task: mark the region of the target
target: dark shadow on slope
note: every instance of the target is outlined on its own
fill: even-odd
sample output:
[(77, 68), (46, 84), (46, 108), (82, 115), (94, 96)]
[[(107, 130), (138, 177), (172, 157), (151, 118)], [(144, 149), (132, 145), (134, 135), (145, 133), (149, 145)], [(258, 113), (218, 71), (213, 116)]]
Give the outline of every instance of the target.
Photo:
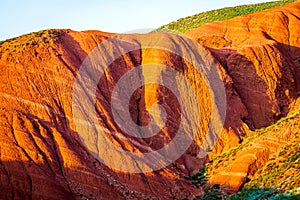
[[(259, 65), (260, 71), (258, 71), (250, 60), (236, 51), (229, 49), (217, 49), (209, 48), (209, 49), (218, 61), (219, 61), (233, 81), (231, 86), (227, 86), (227, 99), (228, 104), (225, 128), (231, 127), (237, 134), (243, 121), (253, 130), (268, 126), (274, 123), (282, 117), (286, 116), (293, 101), (300, 95), (300, 49), (296, 47), (292, 47), (281, 44), (261, 46), (258, 51), (262, 51), (263, 55), (268, 59), (272, 61), (269, 64), (263, 63), (265, 58), (257, 57), (255, 50), (251, 49), (252, 56), (255, 56), (255, 60), (260, 63)], [(272, 86), (276, 97), (270, 98), (269, 91), (270, 85), (260, 76), (267, 76), (263, 66), (269, 66), (270, 74), (274, 73), (272, 59), (276, 59), (273, 55), (269, 55), (266, 48), (276, 53), (276, 56), (280, 56), (283, 66), (279, 66), (279, 68), (281, 75), (277, 76), (276, 87)], [(230, 94), (228, 89), (232, 88), (236, 91), (238, 98), (240, 98), (247, 111), (246, 115), (239, 110), (238, 111), (230, 109), (230, 106), (236, 106), (232, 100), (232, 93)], [(236, 116), (236, 112), (240, 112), (240, 116)], [(240, 123), (238, 123), (237, 118), (240, 118)]]
[[(0, 185), (0, 200), (20, 199), (24, 200), (35, 199), (47, 199), (51, 200), (62, 199), (130, 199), (149, 199), (153, 198), (174, 199), (184, 199), (202, 193), (202, 189), (198, 189), (186, 180), (178, 178), (173, 179), (156, 174), (149, 175), (145, 174), (147, 178), (146, 182), (141, 178), (139, 174), (127, 174), (117, 173), (102, 167), (92, 169), (85, 166), (79, 167), (68, 167), (64, 166), (64, 175), (60, 173), (53, 174), (49, 169), (57, 170), (53, 163), (40, 163), (29, 161), (5, 161), (3, 159), (0, 163), (0, 174), (1, 178)], [(93, 163), (99, 166), (99, 163)]]

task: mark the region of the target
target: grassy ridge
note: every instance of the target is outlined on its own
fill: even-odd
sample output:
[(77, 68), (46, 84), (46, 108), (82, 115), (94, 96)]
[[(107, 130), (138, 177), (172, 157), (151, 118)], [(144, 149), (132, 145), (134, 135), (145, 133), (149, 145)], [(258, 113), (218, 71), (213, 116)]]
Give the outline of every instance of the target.
[(172, 32), (181, 33), (185, 33), (199, 27), (204, 24), (216, 21), (226, 20), (229, 19), (239, 16), (249, 14), (267, 9), (285, 5), (289, 3), (295, 2), (297, 0), (283, 0), (281, 1), (269, 2), (265, 3), (248, 5), (239, 6), (235, 7), (231, 7), (215, 10), (205, 12), (194, 15), (179, 19), (179, 20), (172, 22), (157, 29), (155, 31)]

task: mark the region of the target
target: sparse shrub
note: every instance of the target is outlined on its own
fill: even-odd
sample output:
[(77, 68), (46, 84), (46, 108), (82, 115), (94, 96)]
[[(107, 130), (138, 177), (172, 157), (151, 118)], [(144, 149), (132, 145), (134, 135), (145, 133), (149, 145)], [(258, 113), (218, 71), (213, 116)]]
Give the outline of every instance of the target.
[(212, 186), (208, 188), (207, 187), (204, 191), (204, 194), (196, 197), (195, 199), (198, 200), (219, 200), (223, 199), (223, 196), (220, 190), (220, 185), (217, 184)]

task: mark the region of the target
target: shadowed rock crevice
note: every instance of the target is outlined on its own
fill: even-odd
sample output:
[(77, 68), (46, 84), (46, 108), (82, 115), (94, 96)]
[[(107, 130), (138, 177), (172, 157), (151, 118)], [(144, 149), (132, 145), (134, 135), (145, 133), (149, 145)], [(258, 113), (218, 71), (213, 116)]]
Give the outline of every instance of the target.
[[(276, 52), (274, 56), (280, 57), (276, 62), (276, 58), (266, 57), (270, 60), (275, 59), (271, 65), (275, 67), (274, 71), (276, 72), (275, 77), (267, 71), (260, 71), (264, 68), (267, 68), (266, 63), (262, 63), (267, 61), (259, 61), (262, 57), (256, 54), (260, 49), (254, 49), (250, 50), (250, 55), (244, 56), (243, 54), (231, 49), (216, 49), (210, 48), (210, 50), (216, 58), (222, 65), (228, 74), (232, 79), (232, 87), (237, 93), (243, 104), (247, 110), (247, 116), (241, 116), (242, 121), (246, 123), (251, 130), (258, 129), (273, 124), (282, 117), (286, 116), (289, 111), (289, 109), (294, 103), (298, 96), (299, 90), (299, 81), (298, 79), (300, 70), (297, 68), (295, 63), (291, 57), (283, 53), (276, 48), (279, 46), (283, 49), (288, 48), (281, 44), (275, 46), (271, 47), (271, 52)], [(275, 87), (268, 85), (269, 81), (268, 79), (275, 79)], [(274, 95), (270, 97), (270, 89), (273, 89)], [(298, 52), (299, 48), (294, 47), (289, 47)], [(232, 117), (232, 114), (228, 113), (228, 118)], [(254, 58), (249, 59), (253, 53)], [(258, 65), (253, 63), (258, 61)], [(267, 51), (264, 47), (263, 51)]]

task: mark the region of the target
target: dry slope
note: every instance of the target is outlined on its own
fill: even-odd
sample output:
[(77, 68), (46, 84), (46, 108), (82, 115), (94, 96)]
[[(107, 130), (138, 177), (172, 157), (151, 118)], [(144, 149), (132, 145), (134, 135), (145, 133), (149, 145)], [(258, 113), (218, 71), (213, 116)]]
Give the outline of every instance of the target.
[[(202, 189), (196, 187), (182, 177), (196, 173), (209, 158), (199, 158), (197, 144), (201, 143), (201, 134), (196, 135), (196, 141), (181, 158), (165, 169), (155, 172), (135, 174), (122, 173), (110, 169), (97, 160), (83, 145), (74, 123), (72, 105), (72, 95), (75, 78), (82, 63), (86, 57), (97, 44), (115, 35), (96, 31), (78, 32), (68, 30), (49, 30), (27, 35), (2, 43), (0, 47), (0, 123), (0, 152), (1, 159), (0, 172), (1, 176), (0, 195), (2, 199), (37, 199), (41, 198), (52, 199), (72, 199), (76, 198), (103, 199), (113, 198), (117, 199), (174, 198), (180, 199), (193, 197), (202, 193)], [(207, 47), (208, 59), (215, 57), (216, 64), (226, 89), (227, 114), (221, 137), (211, 153), (210, 157), (238, 144), (245, 135), (252, 134), (252, 130), (272, 124), (289, 113), (299, 95), (300, 80), (299, 57), (300, 59), (298, 31), (300, 13), (299, 2), (288, 6), (233, 19), (228, 21), (212, 23), (188, 33), (194, 40)], [(99, 85), (107, 87), (99, 87), (97, 93), (97, 112), (100, 126), (109, 131), (123, 132), (115, 125), (109, 106), (113, 87), (123, 74), (140, 65), (155, 62), (172, 67), (195, 81), (193, 87), (198, 88), (199, 106), (208, 112), (201, 113), (203, 131), (207, 130), (210, 107), (206, 106), (211, 100), (208, 96), (201, 77), (195, 76), (190, 65), (181, 58), (169, 52), (145, 49), (132, 51), (124, 55), (111, 64), (105, 78), (100, 80)], [(147, 146), (156, 149), (160, 148), (173, 137), (179, 114), (176, 109), (177, 103), (170, 92), (156, 85), (149, 85), (135, 92), (130, 102), (132, 119), (141, 124), (149, 122), (148, 113), (143, 111), (157, 101), (165, 105), (166, 111), (175, 121), (170, 120), (166, 128), (159, 136), (144, 140), (138, 139), (126, 140), (122, 137), (109, 137), (113, 143), (129, 151), (143, 152)], [(228, 186), (236, 190), (244, 183), (249, 173), (250, 167), (256, 162), (260, 163), (259, 167), (265, 163), (269, 154), (251, 156), (235, 173), (222, 175), (218, 172), (211, 180)], [(160, 41), (156, 33), (150, 37), (139, 35), (117, 36), (125, 39), (131, 45), (140, 46), (159, 42), (166, 43), (176, 50), (183, 51), (187, 48), (177, 37), (159, 33)], [(283, 134), (279, 136), (285, 143), (293, 134)], [(107, 56), (113, 55), (115, 49), (107, 49)], [(161, 79), (160, 75), (153, 72), (154, 78)], [(120, 159), (118, 154), (113, 159)], [(101, 134), (108, 134), (104, 130)], [(188, 113), (184, 117), (189, 118)]]

